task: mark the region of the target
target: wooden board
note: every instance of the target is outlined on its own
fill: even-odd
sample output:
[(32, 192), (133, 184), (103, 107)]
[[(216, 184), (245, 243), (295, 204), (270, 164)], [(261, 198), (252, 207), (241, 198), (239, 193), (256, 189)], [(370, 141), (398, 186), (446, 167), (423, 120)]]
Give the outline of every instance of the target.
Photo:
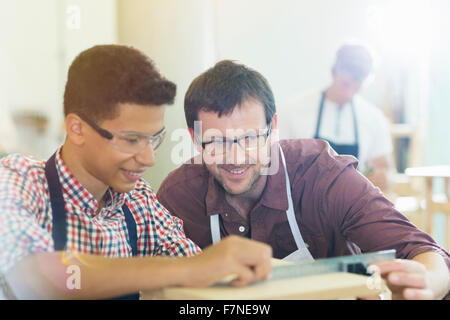
[[(293, 299), (297, 300), (310, 299), (314, 300), (323, 299), (327, 300), (334, 299), (349, 299), (359, 297), (364, 297), (377, 295), (382, 292), (382, 288), (369, 288), (368, 281), (369, 277), (360, 275), (342, 272), (272, 281), (263, 281), (240, 288), (232, 287), (223, 282), (207, 288), (189, 288), (175, 287), (167, 288), (141, 293), (141, 299), (176, 300), (273, 300), (280, 299), (284, 300)], [(281, 264), (278, 262), (273, 265)]]

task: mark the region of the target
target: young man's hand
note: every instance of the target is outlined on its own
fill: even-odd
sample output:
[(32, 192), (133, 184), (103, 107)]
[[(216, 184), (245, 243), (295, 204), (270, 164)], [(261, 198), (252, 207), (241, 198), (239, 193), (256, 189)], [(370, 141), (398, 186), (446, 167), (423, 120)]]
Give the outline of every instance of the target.
[(271, 265), (272, 249), (268, 245), (241, 237), (235, 236), (229, 236), (218, 243), (208, 247), (201, 253), (197, 255), (183, 260), (184, 266), (186, 271), (182, 284), (183, 286), (200, 287), (211, 285), (223, 279), (228, 276), (233, 275), (233, 280), (229, 283), (234, 286), (243, 286), (256, 281), (269, 278), (271, 270)]
[(392, 299), (422, 300), (441, 299), (447, 294), (450, 286), (450, 277), (448, 268), (442, 258), (437, 253), (427, 252), (411, 260), (398, 259), (391, 261), (376, 263), (370, 267), (376, 269), (385, 281), (392, 293)]

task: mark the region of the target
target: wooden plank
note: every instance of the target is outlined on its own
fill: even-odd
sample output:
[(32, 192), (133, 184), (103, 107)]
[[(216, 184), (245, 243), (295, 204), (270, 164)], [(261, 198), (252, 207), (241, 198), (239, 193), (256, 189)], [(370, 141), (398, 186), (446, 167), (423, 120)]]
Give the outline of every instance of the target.
[[(160, 300), (164, 299), (171, 300), (274, 300), (278, 299), (287, 300), (291, 299), (300, 300), (318, 300), (345, 299), (359, 297), (375, 296), (385, 291), (384, 281), (380, 279), (380, 286), (372, 286), (369, 277), (360, 275), (342, 272), (326, 274), (273, 281), (263, 281), (240, 288), (232, 287), (223, 282), (213, 286), (205, 288), (192, 288), (172, 287), (141, 293), (141, 299), (145, 300), (156, 299)], [(285, 262), (273, 261), (273, 265), (278, 265)]]

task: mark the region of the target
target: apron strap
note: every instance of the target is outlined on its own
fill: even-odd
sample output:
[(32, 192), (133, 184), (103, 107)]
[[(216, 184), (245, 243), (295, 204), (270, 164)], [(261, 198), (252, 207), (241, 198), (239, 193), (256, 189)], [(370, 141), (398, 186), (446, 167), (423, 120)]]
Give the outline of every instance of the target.
[(137, 244), (137, 228), (135, 220), (131, 212), (125, 203), (122, 207), (123, 212), (124, 212), (126, 224), (127, 226), (129, 238), (129, 243), (132, 249), (132, 253), (133, 257), (138, 255)]
[(219, 218), (219, 214), (215, 214), (210, 216), (210, 223), (211, 233), (213, 244), (214, 244), (218, 243), (221, 239), (220, 231)]
[(60, 251), (65, 249), (67, 237), (66, 212), (65, 208), (64, 199), (62, 193), (62, 189), (56, 167), (56, 151), (45, 164), (45, 173), (49, 189), (51, 205), (52, 209), (52, 236), (54, 243), (54, 247), (56, 251)]
[(319, 106), (319, 110), (317, 119), (316, 128), (315, 132), (314, 139), (319, 139), (319, 135), (321, 124), (322, 115), (323, 111), (324, 103), (326, 94), (325, 91), (323, 91), (320, 102)]
[(327, 141), (334, 150), (339, 154), (345, 154), (352, 155), (356, 158), (360, 157), (359, 156), (359, 134), (358, 130), (356, 114), (353, 100), (350, 102), (353, 119), (355, 143), (350, 145), (342, 144), (337, 144), (327, 139), (321, 138), (319, 134), (321, 126), (321, 120), (324, 107), (324, 103), (326, 95), (325, 90), (322, 94), (319, 106), (319, 110), (318, 114), (316, 127), (313, 139), (321, 139)]
[(288, 209), (286, 212), (288, 220), (289, 225), (298, 249), (307, 248), (307, 247), (301, 235), (301, 233), (296, 220), (295, 215), (291, 192), (291, 187), (289, 178), (286, 164), (283, 151), (282, 150), (281, 145), (279, 145), (282, 160), (285, 172), (286, 182), (286, 189), (288, 201)]
[[(355, 108), (353, 100), (351, 102), (351, 106), (353, 118), (354, 129), (355, 143), (356, 146), (359, 146), (359, 134), (358, 130), (357, 121), (356, 115)], [(359, 153), (354, 157), (358, 158)]]

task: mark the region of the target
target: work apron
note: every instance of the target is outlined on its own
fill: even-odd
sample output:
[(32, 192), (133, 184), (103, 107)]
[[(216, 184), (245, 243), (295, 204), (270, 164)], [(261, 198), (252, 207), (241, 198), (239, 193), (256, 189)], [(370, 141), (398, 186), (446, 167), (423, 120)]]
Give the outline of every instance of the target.
[[(302, 262), (313, 261), (314, 259), (308, 249), (303, 239), (295, 217), (294, 207), (291, 194), (291, 187), (284, 156), (281, 146), (279, 146), (286, 179), (286, 187), (288, 202), (288, 209), (286, 213), (288, 220), (289, 225), (297, 247), (297, 250), (293, 252), (281, 260), (293, 262)], [(219, 220), (219, 214), (215, 214), (210, 217), (210, 222), (211, 232), (213, 243), (217, 243), (221, 240)]]
[(356, 116), (353, 101), (351, 103), (351, 107), (353, 118), (354, 128), (355, 144), (338, 144), (331, 141), (327, 139), (321, 138), (319, 135), (324, 104), (326, 94), (323, 91), (319, 107), (319, 110), (314, 138), (315, 139), (321, 139), (327, 141), (330, 145), (338, 154), (343, 155), (352, 155), (357, 159), (359, 155), (359, 136), (358, 132)]
[[(48, 182), (52, 212), (52, 239), (53, 237), (55, 251), (60, 251), (65, 250), (67, 239), (67, 232), (66, 213), (62, 189), (56, 167), (56, 153), (46, 162), (45, 169), (45, 174)], [(124, 214), (129, 237), (129, 243), (132, 249), (132, 255), (137, 257), (137, 230), (135, 221), (128, 207), (124, 204), (122, 208)], [(135, 300), (139, 299), (139, 293), (107, 299), (110, 300)]]

